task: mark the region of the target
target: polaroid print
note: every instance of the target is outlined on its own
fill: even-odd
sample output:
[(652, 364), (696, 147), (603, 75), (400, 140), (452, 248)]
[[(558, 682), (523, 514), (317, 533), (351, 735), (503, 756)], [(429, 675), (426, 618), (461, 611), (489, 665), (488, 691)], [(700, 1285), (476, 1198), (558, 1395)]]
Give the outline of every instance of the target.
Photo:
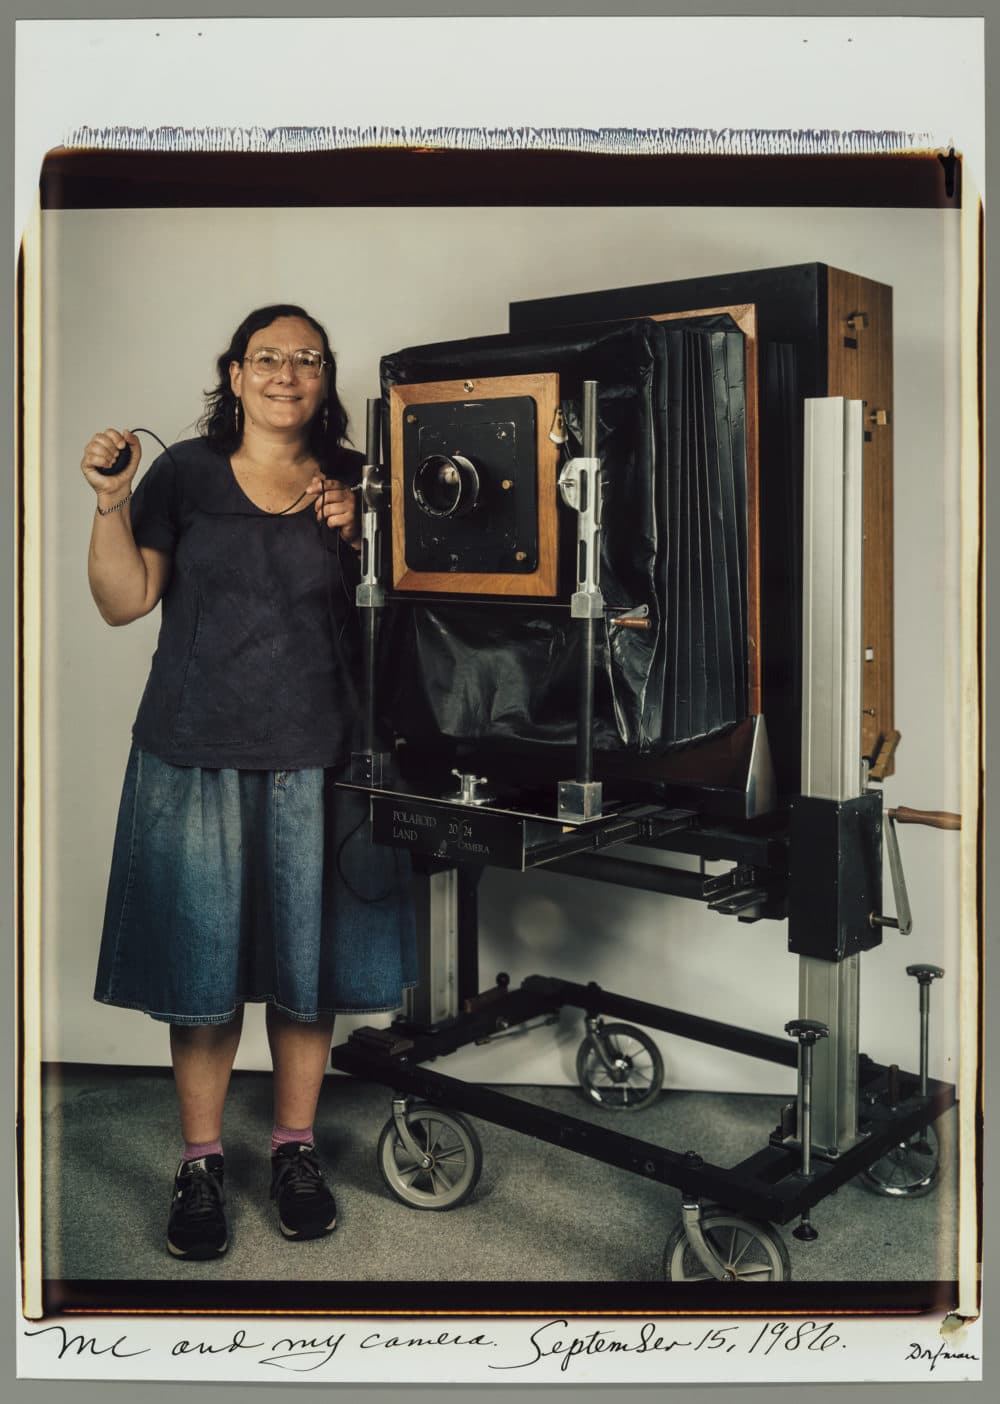
[[(21, 765), (22, 1373), (31, 1376), (324, 1381), (413, 1379), (561, 1382), (977, 1377), (977, 1290), (976, 578), (978, 191), (967, 160), (910, 132), (663, 131), (600, 120), (591, 131), (472, 126), (210, 128), (191, 114), (151, 128), (84, 121), (44, 159), (20, 265)], [(224, 840), (189, 772), (262, 775), (273, 839), (302, 771), (321, 771), (354, 816), (328, 833), (317, 884), (346, 884), (364, 992), (342, 995), (315, 1121), (316, 1146), (337, 1200), (337, 1231), (291, 1243), (272, 1185), (274, 1019), (267, 1006), (304, 1013), (287, 992), (311, 879), (287, 883), (294, 915), (280, 915), (245, 816)], [(247, 1012), (225, 1106), (225, 1249), (196, 1260), (167, 1248), (171, 1188), (182, 1144), (167, 1025), (178, 1016), (145, 976), (184, 960), (172, 945), (219, 921), (218, 872), (236, 865), (230, 903), (292, 930), (268, 977), (258, 945), (235, 944)], [(98, 435), (127, 434), (142, 456), (135, 482), (97, 500), (120, 516), (151, 464), (169, 531), (152, 547), (171, 563), (196, 519), (219, 543), (190, 563), (183, 628), (154, 609), (109, 630), (86, 585), (96, 481), (75, 468)], [(305, 458), (272, 453), (296, 415), (314, 426), (340, 399), (348, 418), (336, 466), (358, 508), (329, 530), (316, 515)], [(336, 757), (316, 767), (279, 748), (312, 725), (313, 662), (282, 639), (326, 627), (344, 681)], [(386, 874), (410, 870), (420, 975), (399, 1009), (372, 977), (406, 915), (383, 920)], [(275, 602), (255, 578), (303, 525), (321, 578)], [(203, 470), (206, 401), (234, 418)], [(156, 25), (95, 27), (155, 54)], [(279, 307), (229, 361), (235, 330), (260, 307)], [(222, 629), (211, 593), (243, 590), (247, 605)], [(171, 22), (163, 39), (197, 53), (193, 22)], [(227, 1026), (217, 1001), (179, 1024)], [(167, 778), (138, 803), (143, 767)], [(242, 44), (253, 25), (223, 22)]]

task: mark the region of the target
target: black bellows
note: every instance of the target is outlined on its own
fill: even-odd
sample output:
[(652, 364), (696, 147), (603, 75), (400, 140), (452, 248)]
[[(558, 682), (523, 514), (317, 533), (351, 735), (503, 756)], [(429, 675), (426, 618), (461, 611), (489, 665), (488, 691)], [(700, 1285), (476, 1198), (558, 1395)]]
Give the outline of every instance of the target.
[[(723, 314), (659, 322), (644, 318), (540, 332), (503, 335), (406, 349), (382, 359), (383, 394), (393, 385), (555, 372), (568, 440), (560, 461), (582, 454), (581, 397), (585, 379), (599, 382), (597, 452), (602, 462), (601, 587), (607, 611), (598, 628), (594, 739), (596, 749), (656, 754), (720, 733), (748, 715), (748, 525), (744, 338), (731, 319)], [(578, 628), (567, 607), (575, 585), (577, 515), (559, 503), (559, 592), (556, 600), (500, 601), (473, 595), (411, 598), (395, 593), (382, 646), (378, 693), (384, 723), (409, 741), (522, 749), (572, 744), (575, 738)], [(644, 605), (649, 628), (617, 627), (615, 617), (639, 614)]]

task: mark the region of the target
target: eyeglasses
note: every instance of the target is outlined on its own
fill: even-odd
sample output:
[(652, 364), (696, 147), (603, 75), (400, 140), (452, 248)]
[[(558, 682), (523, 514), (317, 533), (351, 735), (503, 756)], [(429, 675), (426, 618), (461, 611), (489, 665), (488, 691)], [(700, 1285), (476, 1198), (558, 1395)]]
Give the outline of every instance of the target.
[(305, 379), (317, 378), (326, 364), (322, 352), (308, 349), (300, 349), (288, 354), (278, 349), (263, 347), (243, 359), (248, 362), (253, 373), (260, 376), (267, 376), (277, 374), (288, 360), (294, 374)]

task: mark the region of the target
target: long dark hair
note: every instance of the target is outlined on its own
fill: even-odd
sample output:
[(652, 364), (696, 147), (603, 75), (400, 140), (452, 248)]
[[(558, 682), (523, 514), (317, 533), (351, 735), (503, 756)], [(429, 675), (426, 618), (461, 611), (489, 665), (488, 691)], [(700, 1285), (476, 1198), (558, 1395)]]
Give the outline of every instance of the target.
[(337, 393), (335, 359), (325, 327), (299, 305), (275, 304), (256, 309), (247, 316), (234, 333), (228, 347), (217, 359), (218, 382), (212, 390), (205, 392), (205, 411), (197, 427), (213, 449), (228, 456), (238, 448), (242, 438), (244, 418), (241, 413), (237, 429), (236, 409), (237, 401), (230, 384), (230, 364), (234, 361), (242, 363), (250, 339), (254, 333), (267, 327), (280, 318), (299, 318), (309, 323), (322, 339), (324, 359), (329, 363), (329, 389), (325, 403), (327, 424), (324, 432), (322, 411), (315, 416), (309, 427), (308, 449), (323, 463), (333, 464), (344, 443), (349, 442), (347, 413)]

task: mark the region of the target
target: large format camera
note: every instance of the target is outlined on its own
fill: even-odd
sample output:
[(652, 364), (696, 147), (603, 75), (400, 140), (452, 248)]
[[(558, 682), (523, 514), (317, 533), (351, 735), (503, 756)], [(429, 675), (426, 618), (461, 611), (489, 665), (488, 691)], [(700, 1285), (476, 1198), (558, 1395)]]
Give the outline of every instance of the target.
[[(800, 771), (803, 400), (847, 393), (881, 409), (866, 437), (866, 658), (863, 750), (876, 774), (891, 767), (891, 634), (877, 601), (891, 581), (891, 514), (889, 289), (818, 264), (513, 304), (509, 334), (404, 349), (383, 358), (381, 371), (391, 529), (382, 576), (390, 604), (382, 624), (374, 702), (383, 733), (397, 738), (404, 774), (426, 786), (451, 769), (488, 776), (492, 787), (525, 796), (573, 775), (572, 750), (609, 796), (674, 798), (716, 812), (749, 816), (798, 791)], [(592, 393), (592, 424), (585, 425), (586, 393)]]

